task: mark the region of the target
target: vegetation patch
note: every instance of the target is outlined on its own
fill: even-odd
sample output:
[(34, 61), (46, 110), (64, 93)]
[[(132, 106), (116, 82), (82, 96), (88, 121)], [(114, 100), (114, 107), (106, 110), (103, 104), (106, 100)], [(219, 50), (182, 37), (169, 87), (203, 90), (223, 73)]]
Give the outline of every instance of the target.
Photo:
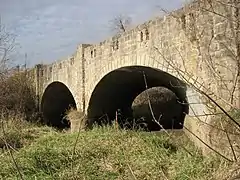
[(3, 116), (3, 114), (0, 118), (0, 127), (1, 125), (0, 132), (0, 151), (2, 148), (2, 152), (6, 152), (4, 151), (8, 149), (16, 150), (23, 147), (28, 145), (35, 141), (36, 139), (45, 135), (46, 134), (50, 133), (54, 133), (53, 129), (49, 127), (45, 126), (42, 126), (25, 121), (25, 119), (21, 116), (17, 115), (13, 116)]
[[(33, 143), (25, 147), (14, 153), (15, 160), (18, 166), (18, 171), (12, 161), (11, 157), (6, 154), (2, 155), (0, 162), (2, 166), (0, 170), (0, 177), (3, 179), (15, 179), (19, 176), (18, 172), (19, 171), (22, 175), (24, 179), (99, 179), (175, 179), (179, 180), (184, 179), (211, 179), (223, 162), (214, 157), (203, 157), (200, 152), (196, 149), (184, 135), (176, 135), (172, 134), (170, 137), (160, 133), (156, 134), (152, 133), (120, 130), (110, 127), (95, 127), (90, 131), (86, 131), (79, 133), (60, 133), (48, 134), (39, 138)], [(182, 142), (184, 146), (191, 154), (191, 155), (178, 144)]]

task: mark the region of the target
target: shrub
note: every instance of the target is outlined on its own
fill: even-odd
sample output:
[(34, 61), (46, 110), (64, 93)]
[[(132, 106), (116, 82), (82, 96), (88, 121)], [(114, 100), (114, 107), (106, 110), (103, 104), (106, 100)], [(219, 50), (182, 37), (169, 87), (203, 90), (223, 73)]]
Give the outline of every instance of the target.
[(29, 144), (37, 138), (43, 135), (44, 134), (51, 132), (53, 130), (49, 127), (42, 127), (32, 123), (25, 121), (24, 117), (20, 115), (8, 114), (6, 115), (2, 114), (0, 117), (0, 149), (6, 150), (7, 148), (14, 149), (18, 149), (23, 147), (24, 146)]
[(0, 105), (1, 113), (8, 114), (6, 113), (13, 114), (21, 114), (28, 120), (30, 120), (33, 115), (37, 112), (36, 103), (35, 104), (36, 97), (32, 82), (26, 71), (24, 72), (17, 72), (10, 76), (6, 76), (0, 80)]

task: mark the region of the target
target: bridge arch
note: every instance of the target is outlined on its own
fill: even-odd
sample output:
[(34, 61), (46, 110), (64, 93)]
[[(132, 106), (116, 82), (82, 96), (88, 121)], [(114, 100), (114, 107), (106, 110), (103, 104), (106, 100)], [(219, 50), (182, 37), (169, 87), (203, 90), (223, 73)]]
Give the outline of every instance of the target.
[(74, 98), (71, 92), (67, 86), (63, 83), (58, 81), (54, 81), (47, 86), (43, 94), (41, 101), (41, 110), (43, 117), (43, 121), (48, 125), (61, 129), (70, 127), (70, 123), (64, 118), (66, 111), (70, 108), (78, 109), (77, 108), (76, 103)]
[[(187, 97), (186, 92), (187, 88), (185, 83), (176, 77), (159, 69), (151, 67), (145, 66), (133, 65), (135, 66), (127, 66), (116, 69), (112, 71), (107, 74), (98, 82), (91, 95), (88, 106), (88, 110), (87, 110), (89, 122), (97, 122), (101, 123), (101, 118), (106, 116), (109, 120), (108, 122), (115, 118), (116, 113), (117, 109), (121, 109), (124, 119), (132, 115), (132, 104), (134, 100), (139, 94), (143, 92), (147, 89), (155, 87), (164, 87), (171, 91), (175, 94), (177, 98), (177, 102), (181, 108), (181, 114), (178, 114), (177, 123), (177, 129), (182, 128), (184, 121), (185, 116), (188, 112), (188, 108)], [(157, 129), (153, 123), (149, 128), (149, 130)], [(146, 78), (146, 83), (144, 82), (144, 75)], [(147, 82), (147, 88), (145, 87)]]

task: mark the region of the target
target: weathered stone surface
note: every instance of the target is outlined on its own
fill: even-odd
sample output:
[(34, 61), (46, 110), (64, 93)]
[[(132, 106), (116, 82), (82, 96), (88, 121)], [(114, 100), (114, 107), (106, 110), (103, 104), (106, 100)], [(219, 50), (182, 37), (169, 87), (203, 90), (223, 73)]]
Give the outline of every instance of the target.
[[(182, 104), (178, 103), (176, 95), (173, 92), (166, 88), (160, 87), (155, 87), (146, 90), (137, 96), (134, 101), (132, 106), (133, 110), (133, 117), (137, 119), (143, 118), (146, 120), (147, 124), (150, 127), (147, 129), (158, 130), (162, 129), (162, 127), (165, 129), (178, 129), (182, 128), (182, 126), (179, 122), (183, 123), (182, 108)], [(157, 125), (159, 124), (154, 121), (158, 121), (161, 125)]]
[(133, 107), (138, 106), (144, 104), (148, 104), (148, 100), (150, 100), (151, 104), (158, 104), (159, 102), (164, 103), (166, 103), (170, 101), (174, 98), (176, 101), (176, 96), (173, 92), (166, 88), (162, 87), (152, 87), (154, 88), (150, 88), (139, 94), (134, 100), (132, 105)]

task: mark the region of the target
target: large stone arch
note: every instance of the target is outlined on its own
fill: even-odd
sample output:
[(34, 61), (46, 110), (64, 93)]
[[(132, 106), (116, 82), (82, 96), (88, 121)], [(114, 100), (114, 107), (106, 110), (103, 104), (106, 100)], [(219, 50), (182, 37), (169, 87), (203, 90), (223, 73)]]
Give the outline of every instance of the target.
[(165, 87), (169, 89), (176, 94), (180, 103), (181, 103), (182, 109), (181, 116), (178, 120), (178, 124), (183, 124), (185, 116), (188, 112), (187, 97), (186, 93), (187, 89), (185, 83), (176, 77), (159, 69), (145, 66), (138, 66), (127, 66), (116, 69), (106, 74), (97, 84), (93, 91), (89, 100), (88, 109), (88, 117), (91, 121), (95, 121), (105, 115), (110, 119), (114, 118), (117, 109), (122, 109), (124, 115), (127, 115), (134, 99), (142, 92), (146, 90), (146, 84), (144, 80), (144, 74), (146, 78), (148, 88), (156, 87), (160, 86)]
[(42, 113), (44, 122), (49, 125), (61, 129), (70, 127), (70, 123), (64, 118), (66, 112), (69, 108), (73, 108), (77, 109), (76, 102), (72, 93), (68, 87), (68, 86), (63, 83), (59, 81), (55, 81), (53, 82), (52, 82), (46, 87), (41, 99), (41, 104), (40, 109)]

